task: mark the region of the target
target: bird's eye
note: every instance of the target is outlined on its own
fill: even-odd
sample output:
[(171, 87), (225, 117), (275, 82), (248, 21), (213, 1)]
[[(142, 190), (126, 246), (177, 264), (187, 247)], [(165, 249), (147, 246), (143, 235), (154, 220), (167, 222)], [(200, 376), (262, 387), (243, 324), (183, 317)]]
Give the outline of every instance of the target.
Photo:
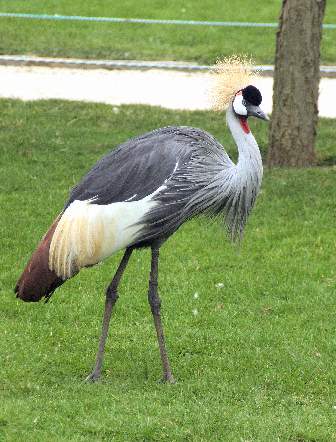
[(243, 98), (242, 103), (246, 108), (247, 104), (247, 103), (245, 99), (244, 100)]

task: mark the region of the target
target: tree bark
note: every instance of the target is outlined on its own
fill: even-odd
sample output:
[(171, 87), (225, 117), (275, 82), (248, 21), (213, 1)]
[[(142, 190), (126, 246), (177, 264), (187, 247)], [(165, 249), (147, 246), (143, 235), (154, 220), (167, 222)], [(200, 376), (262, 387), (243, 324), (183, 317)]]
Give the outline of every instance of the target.
[(320, 75), (320, 45), (322, 34), (322, 24), (325, 10), (326, 0), (283, 0), (279, 29), (277, 33), (273, 96), (273, 109), (271, 122), (267, 163), (269, 167), (294, 166), (302, 167), (313, 165), (315, 161), (315, 152), (314, 148), (318, 118), (318, 94)]

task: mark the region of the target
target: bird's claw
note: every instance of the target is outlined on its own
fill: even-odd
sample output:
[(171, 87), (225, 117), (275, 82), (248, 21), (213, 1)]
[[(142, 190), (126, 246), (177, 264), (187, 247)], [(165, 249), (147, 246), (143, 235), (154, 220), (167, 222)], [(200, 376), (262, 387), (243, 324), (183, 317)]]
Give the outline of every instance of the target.
[(170, 374), (171, 375), (164, 375), (164, 377), (158, 381), (160, 382), (158, 383), (174, 384), (176, 384), (176, 381), (174, 377)]
[(85, 379), (85, 382), (94, 382), (98, 381), (100, 377), (100, 373), (99, 373), (95, 371), (94, 371), (88, 375)]

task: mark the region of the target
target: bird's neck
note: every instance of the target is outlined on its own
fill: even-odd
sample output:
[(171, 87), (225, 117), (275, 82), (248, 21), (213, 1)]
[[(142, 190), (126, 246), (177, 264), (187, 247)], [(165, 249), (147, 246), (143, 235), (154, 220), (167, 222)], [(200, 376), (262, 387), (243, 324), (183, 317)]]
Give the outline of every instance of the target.
[(235, 114), (231, 103), (226, 114), (227, 123), (238, 149), (238, 161), (236, 165), (237, 173), (248, 176), (259, 186), (261, 181), (263, 169), (262, 166), (262, 161), (260, 151), (256, 141), (248, 126), (247, 120), (241, 119)]

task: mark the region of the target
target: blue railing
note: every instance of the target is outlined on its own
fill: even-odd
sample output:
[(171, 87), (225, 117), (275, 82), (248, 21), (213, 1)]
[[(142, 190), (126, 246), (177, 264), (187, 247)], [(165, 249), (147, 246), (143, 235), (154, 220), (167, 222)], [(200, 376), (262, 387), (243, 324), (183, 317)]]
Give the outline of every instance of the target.
[[(126, 23), (149, 24), (174, 25), (208, 26), (227, 27), (244, 27), (267, 28), (278, 28), (278, 23), (264, 23), (246, 22), (224, 21), (206, 21), (184, 20), (155, 19), (135, 18), (102, 17), (91, 17), (72, 15), (60, 15), (56, 14), (54, 15), (42, 14), (22, 13), (0, 12), (0, 17), (5, 18), (20, 18), (27, 19), (48, 20), (71, 21), (103, 22), (112, 23)], [(336, 24), (323, 24), (323, 29), (336, 29)]]

